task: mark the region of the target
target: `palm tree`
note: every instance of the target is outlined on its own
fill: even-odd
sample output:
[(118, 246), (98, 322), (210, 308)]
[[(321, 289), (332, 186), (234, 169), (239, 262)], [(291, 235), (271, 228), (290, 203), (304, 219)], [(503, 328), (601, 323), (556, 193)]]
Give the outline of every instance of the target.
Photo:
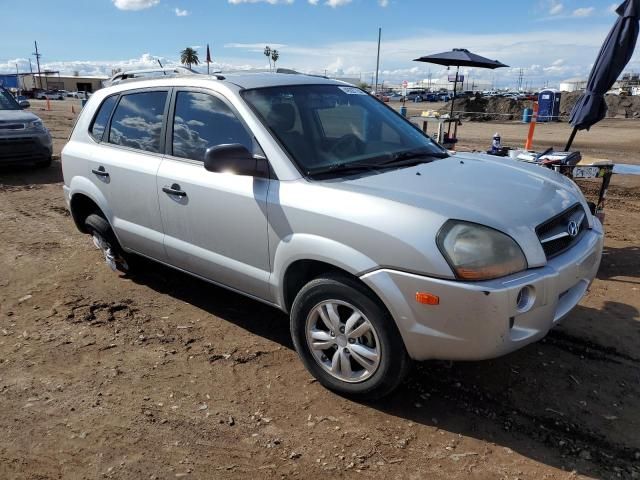
[(181, 53), (181, 63), (187, 66), (187, 68), (191, 69), (192, 65), (197, 65), (200, 63), (197, 51), (190, 47), (186, 47)]
[(275, 71), (276, 69), (276, 62), (278, 61), (279, 57), (279, 53), (277, 50), (273, 49), (271, 52), (271, 58), (273, 61), (273, 65)]
[(268, 58), (269, 62), (269, 67), (271, 72), (271, 52), (272, 54), (271, 48), (267, 45), (264, 50), (264, 55)]

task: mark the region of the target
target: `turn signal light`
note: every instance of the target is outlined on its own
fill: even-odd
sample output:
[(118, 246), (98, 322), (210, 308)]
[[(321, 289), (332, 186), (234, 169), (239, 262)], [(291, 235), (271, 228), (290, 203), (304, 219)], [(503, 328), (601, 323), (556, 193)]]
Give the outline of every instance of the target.
[(439, 305), (439, 297), (436, 295), (430, 293), (424, 292), (417, 292), (416, 295), (416, 301), (419, 303), (427, 305)]

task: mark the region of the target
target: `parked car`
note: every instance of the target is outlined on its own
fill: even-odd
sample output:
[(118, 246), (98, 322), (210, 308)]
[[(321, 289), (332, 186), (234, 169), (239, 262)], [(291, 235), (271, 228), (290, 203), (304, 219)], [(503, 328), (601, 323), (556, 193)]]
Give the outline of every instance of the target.
[(88, 98), (87, 92), (83, 91), (76, 91), (72, 92), (68, 92), (67, 95), (68, 98), (83, 99)]
[(50, 90), (41, 90), (36, 93), (35, 98), (41, 100), (47, 100), (45, 99), (54, 100), (64, 100), (66, 96), (58, 91)]
[(16, 100), (21, 108), (28, 108), (30, 107), (30, 103), (27, 98), (26, 96), (20, 95), (16, 97)]
[(406, 101), (416, 102), (420, 102), (424, 101), (424, 100), (427, 95), (427, 94), (426, 90), (412, 90), (407, 93), (406, 97)]
[(448, 93), (442, 93), (438, 94), (438, 100), (442, 102), (447, 102), (451, 100), (452, 97), (453, 96)]
[(574, 182), (550, 169), (462, 151), (453, 156), (405, 119), (358, 88), (337, 81), (311, 76), (275, 73), (177, 77), (125, 82), (97, 91), (83, 109), (62, 155), (64, 198), (79, 231), (90, 235), (112, 269), (135, 272), (137, 254), (289, 312), (292, 341), (306, 368), (324, 386), (345, 394), (372, 399), (390, 392), (403, 380), (412, 359), (479, 360), (503, 355), (544, 337), (583, 297), (597, 272), (602, 253), (603, 230)]
[(401, 94), (394, 92), (388, 96), (389, 101), (394, 101), (394, 102), (398, 101), (402, 101), (404, 98)]
[(32, 113), (23, 111), (18, 101), (4, 88), (0, 87), (0, 166), (20, 164), (34, 164), (39, 167), (47, 167), (51, 164), (52, 148), (52, 138), (41, 119)]

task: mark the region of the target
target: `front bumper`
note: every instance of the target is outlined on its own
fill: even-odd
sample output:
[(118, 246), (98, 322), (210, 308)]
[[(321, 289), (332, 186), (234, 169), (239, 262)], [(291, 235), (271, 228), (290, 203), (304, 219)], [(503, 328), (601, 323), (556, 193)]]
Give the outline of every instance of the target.
[[(601, 223), (594, 217), (594, 224), (570, 250), (552, 259), (543, 267), (535, 268), (496, 280), (470, 283), (432, 278), (388, 269), (378, 270), (364, 275), (360, 278), (382, 299), (396, 322), (409, 354), (413, 359), (478, 360), (493, 358), (506, 354), (544, 337), (548, 331), (574, 308), (584, 295), (597, 273), (601, 259), (604, 237)], [(519, 310), (517, 304), (518, 293), (524, 286), (531, 286), (535, 295), (525, 311)], [(440, 297), (439, 305), (431, 306), (418, 303), (415, 299), (416, 292), (429, 292)]]
[(33, 133), (29, 133), (25, 130), (13, 135), (0, 135), (0, 165), (9, 165), (24, 164), (45, 161), (51, 157), (52, 153), (52, 139), (48, 131)]

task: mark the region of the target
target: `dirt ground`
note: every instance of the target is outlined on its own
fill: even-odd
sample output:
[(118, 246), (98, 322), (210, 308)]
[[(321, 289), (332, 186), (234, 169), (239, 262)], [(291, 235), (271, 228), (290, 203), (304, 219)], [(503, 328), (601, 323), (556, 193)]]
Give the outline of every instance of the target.
[[(0, 472), (0, 479), (42, 479), (111, 478), (144, 479), (280, 478), (501, 479), (640, 478), (640, 177), (614, 177), (606, 218), (607, 239), (602, 266), (589, 295), (547, 339), (498, 360), (471, 363), (426, 362), (415, 366), (407, 382), (393, 396), (375, 404), (353, 402), (321, 388), (304, 369), (292, 348), (286, 316), (276, 310), (149, 262), (142, 273), (127, 278), (110, 272), (87, 237), (77, 232), (63, 204), (60, 162), (47, 169), (13, 168), (0, 170)], [(579, 146), (627, 163), (640, 163), (640, 122), (601, 125), (579, 136)], [(507, 142), (522, 142), (527, 129), (519, 124), (465, 123), (463, 146), (486, 149), (496, 129)], [(52, 102), (53, 112), (42, 112), (38, 101), (33, 106), (54, 134), (56, 151), (60, 151), (72, 126), (71, 101)], [(566, 133), (566, 125), (539, 129), (539, 145), (560, 144)]]

